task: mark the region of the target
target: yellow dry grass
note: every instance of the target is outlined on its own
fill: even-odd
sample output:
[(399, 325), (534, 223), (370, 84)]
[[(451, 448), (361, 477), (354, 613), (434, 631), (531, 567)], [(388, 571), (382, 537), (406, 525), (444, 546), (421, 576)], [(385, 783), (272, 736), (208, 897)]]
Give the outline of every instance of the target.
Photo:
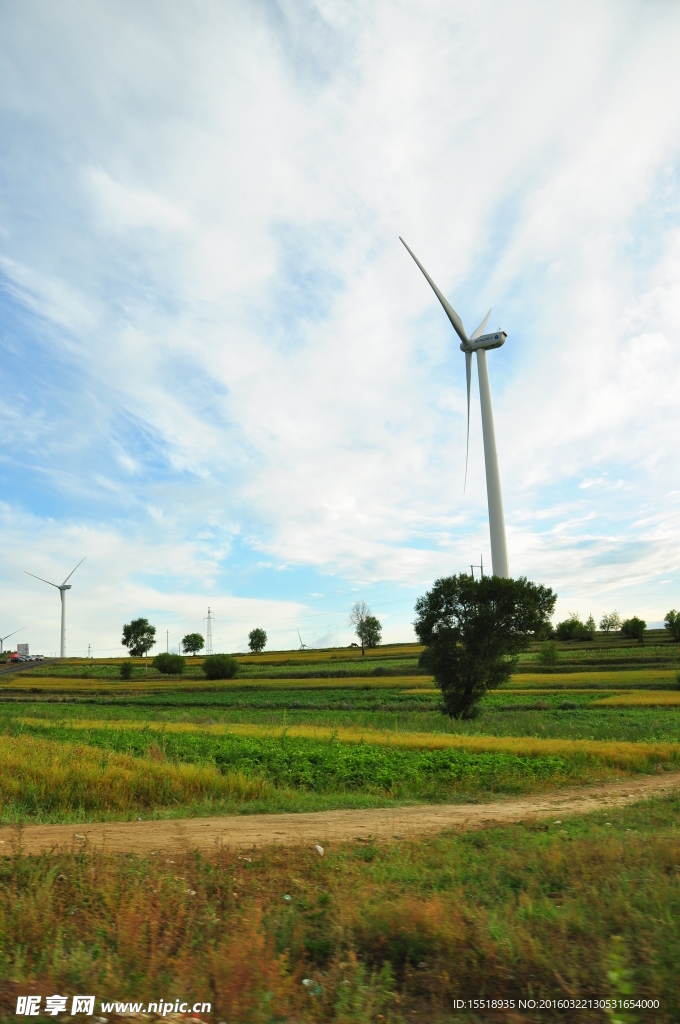
[(613, 689), (645, 683), (676, 680), (677, 668), (669, 668), (647, 668), (624, 670), (600, 670), (596, 669), (565, 673), (520, 673), (513, 675), (511, 681), (502, 688), (503, 691), (514, 690), (518, 688), (531, 689), (539, 687), (555, 689), (570, 688), (592, 684), (599, 686), (606, 685)]
[(633, 691), (626, 693), (620, 693), (593, 701), (589, 706), (627, 707), (680, 706), (680, 691), (671, 691), (667, 690), (657, 691)]
[(44, 811), (79, 808), (118, 812), (140, 807), (150, 808), (161, 805), (185, 804), (208, 797), (215, 799), (231, 797), (241, 800), (265, 796), (268, 790), (267, 783), (235, 772), (223, 774), (213, 767), (167, 761), (159, 747), (153, 756), (142, 758), (102, 750), (82, 743), (56, 742), (38, 737), (0, 735), (0, 806), (15, 803), (25, 806), (39, 807)]
[(680, 743), (655, 743), (523, 737), (504, 737), (442, 733), (422, 733), (367, 729), (358, 727), (329, 727), (305, 725), (287, 726), (264, 726), (252, 724), (229, 723), (202, 725), (190, 723), (132, 720), (51, 720), (26, 717), (16, 720), (33, 727), (50, 728), (56, 726), (77, 730), (98, 729), (127, 730), (174, 733), (201, 732), (208, 734), (259, 738), (287, 736), (293, 738), (330, 741), (351, 744), (367, 743), (380, 746), (417, 749), (458, 749), (473, 753), (500, 752), (522, 757), (546, 756), (587, 757), (609, 764), (632, 766), (646, 762), (664, 763), (680, 760)]
[(423, 645), (415, 644), (397, 644), (393, 645), (382, 645), (376, 648), (367, 649), (362, 657), (361, 648), (346, 648), (322, 650), (268, 652), (260, 654), (237, 655), (237, 660), (242, 663), (255, 664), (266, 664), (274, 662), (298, 662), (302, 664), (323, 661), (343, 661), (361, 659), (414, 658), (420, 655), (424, 649)]

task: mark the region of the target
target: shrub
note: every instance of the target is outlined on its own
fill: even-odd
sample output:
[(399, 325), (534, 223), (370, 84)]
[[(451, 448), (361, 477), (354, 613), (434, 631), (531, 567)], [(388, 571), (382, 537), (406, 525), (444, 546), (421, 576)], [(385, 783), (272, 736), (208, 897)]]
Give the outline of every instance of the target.
[(557, 644), (552, 639), (543, 643), (539, 652), (539, 663), (545, 668), (554, 671), (559, 656)]
[(185, 660), (182, 656), (177, 654), (161, 653), (153, 658), (152, 666), (163, 674), (172, 675), (180, 675), (184, 673), (185, 669)]
[(132, 670), (132, 665), (128, 660), (120, 665), (120, 674), (121, 678), (126, 680), (131, 678)]
[(635, 615), (622, 623), (621, 630), (621, 635), (626, 638), (636, 640), (640, 643), (643, 643), (644, 637), (644, 633), (646, 629), (646, 622)]
[(231, 679), (236, 675), (238, 668), (238, 663), (233, 657), (227, 654), (216, 654), (205, 657), (202, 667), (204, 673), (208, 679)]

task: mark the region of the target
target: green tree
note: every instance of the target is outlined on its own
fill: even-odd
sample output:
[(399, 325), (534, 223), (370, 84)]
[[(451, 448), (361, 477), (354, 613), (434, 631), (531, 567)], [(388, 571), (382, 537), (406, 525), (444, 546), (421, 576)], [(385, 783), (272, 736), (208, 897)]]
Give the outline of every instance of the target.
[(569, 618), (558, 624), (555, 630), (555, 635), (558, 640), (563, 641), (587, 641), (593, 639), (594, 628), (595, 624), (591, 615), (589, 621), (592, 621), (593, 633), (590, 632), (587, 624), (582, 623), (577, 613), (570, 613)]
[(584, 625), (585, 631), (589, 634), (590, 639), (594, 639), (596, 631), (596, 623), (592, 614), (590, 614)]
[(622, 622), (621, 629), (621, 635), (626, 638), (637, 640), (641, 645), (644, 641), (644, 633), (646, 629), (646, 622), (638, 617), (634, 616)]
[(197, 633), (191, 633), (182, 638), (182, 650), (186, 653), (190, 654), (194, 656), (201, 650), (202, 650), (205, 644), (204, 638), (201, 634), (196, 632)]
[(680, 614), (675, 610), (670, 610), (664, 618), (665, 628), (670, 634), (673, 640), (680, 642)]
[(259, 653), (264, 650), (267, 642), (267, 635), (265, 630), (260, 628), (255, 628), (249, 632), (249, 647), (252, 653)]
[(364, 625), (365, 646), (368, 648), (375, 648), (380, 644), (382, 628), (381, 624), (376, 616), (370, 615), (366, 617)]
[(357, 601), (351, 609), (349, 617), (349, 624), (354, 626), (355, 633), (361, 642), (362, 656), (364, 656), (366, 647), (371, 648), (376, 647), (381, 641), (382, 626), (377, 618), (373, 614), (365, 601)]
[(531, 640), (544, 632), (546, 623), (554, 611), (556, 596), (551, 589), (529, 582), (526, 578), (506, 579), (496, 576), (487, 576), (477, 580), (469, 574), (437, 579), (432, 589), (416, 602), (415, 633), (426, 648), (420, 659), (421, 665), (432, 672), (442, 692), (445, 710), (452, 718), (470, 717), (483, 694), (508, 679), (514, 667), (516, 655), (527, 648)]
[(621, 624), (621, 620), (617, 611), (610, 613), (605, 613), (602, 617), (600, 623), (600, 629), (607, 634), (612, 630), (616, 631), (620, 629)]
[(138, 618), (123, 626), (123, 631), (121, 643), (129, 649), (130, 656), (135, 657), (142, 657), (152, 648), (155, 642), (156, 627), (151, 625), (147, 618)]

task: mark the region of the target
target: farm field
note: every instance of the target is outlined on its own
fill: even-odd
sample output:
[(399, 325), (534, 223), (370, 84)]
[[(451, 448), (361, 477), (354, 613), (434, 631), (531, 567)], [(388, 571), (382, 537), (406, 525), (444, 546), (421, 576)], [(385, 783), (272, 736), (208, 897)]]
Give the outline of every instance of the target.
[[(309, 848), (131, 857), (81, 852), (5, 858), (0, 865), (6, 897), (0, 928), (5, 956), (3, 999), (10, 1000), (24, 978), (120, 999), (155, 998), (162, 983), (188, 998), (210, 999), (223, 1020), (322, 1021), (491, 1020), (490, 1014), (454, 1008), (457, 998), (573, 998), (575, 994), (659, 998), (659, 1008), (635, 1020), (677, 1020), (680, 888), (679, 796), (579, 817), (398, 842), (333, 842), (322, 857)], [(354, 650), (242, 656), (236, 678), (215, 684), (204, 679), (199, 658), (188, 660), (187, 674), (173, 680), (135, 661), (131, 680), (120, 679), (120, 659), (110, 662), (67, 661), (0, 676), (0, 821), (5, 824), (89, 822), (380, 807), (428, 803), (480, 803), (680, 770), (680, 651), (661, 636), (643, 644), (560, 645), (555, 672), (540, 669), (540, 650), (530, 651), (507, 686), (485, 696), (475, 719), (454, 722), (443, 715), (433, 679), (419, 670), (416, 644), (373, 650), (364, 659)], [(600, 1019), (574, 1010), (569, 1020)]]

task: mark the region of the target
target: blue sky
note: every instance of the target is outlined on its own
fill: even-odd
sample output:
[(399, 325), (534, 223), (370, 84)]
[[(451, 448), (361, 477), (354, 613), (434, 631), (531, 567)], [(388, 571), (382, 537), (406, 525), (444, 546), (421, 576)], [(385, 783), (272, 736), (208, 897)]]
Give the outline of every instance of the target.
[(323, 645), (349, 642), (348, 607), (363, 597), (383, 622), (386, 641), (412, 639), (413, 601), (437, 578), (490, 558), (477, 382), (473, 377), (470, 465), (465, 495), (465, 363), (447, 319), (397, 237), (402, 234), (472, 330), (490, 308), (509, 341), (488, 358), (512, 573), (547, 583), (559, 593), (557, 617), (617, 610), (656, 622), (680, 602), (680, 474), (677, 455), (680, 361), (680, 71), (675, 52), (680, 14), (676, 4), (407, 3), (25, 3), (0, 9), (0, 372), (1, 485), (0, 636), (18, 627), (36, 652), (58, 649), (57, 592), (23, 574), (25, 569), (59, 583), (85, 554), (68, 597), (67, 650), (118, 651), (122, 622), (146, 614), (172, 646), (214, 610), (216, 647), (243, 650), (249, 628), (263, 626), (272, 646)]

